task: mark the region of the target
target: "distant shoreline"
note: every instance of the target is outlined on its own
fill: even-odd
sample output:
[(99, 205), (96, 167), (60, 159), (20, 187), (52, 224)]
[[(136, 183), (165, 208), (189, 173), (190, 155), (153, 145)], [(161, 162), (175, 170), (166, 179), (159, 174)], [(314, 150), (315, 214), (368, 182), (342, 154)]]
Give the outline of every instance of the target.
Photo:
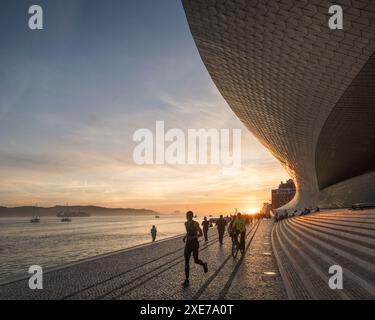
[(49, 217), (55, 217), (60, 215), (65, 211), (69, 216), (69, 211), (73, 217), (75, 213), (80, 212), (84, 212), (88, 216), (115, 216), (138, 215), (159, 215), (161, 214), (153, 210), (147, 209), (123, 208), (109, 208), (97, 206), (79, 206), (65, 206), (43, 207), (31, 206), (9, 207), (0, 207), (0, 217), (28, 217), (32, 216)]

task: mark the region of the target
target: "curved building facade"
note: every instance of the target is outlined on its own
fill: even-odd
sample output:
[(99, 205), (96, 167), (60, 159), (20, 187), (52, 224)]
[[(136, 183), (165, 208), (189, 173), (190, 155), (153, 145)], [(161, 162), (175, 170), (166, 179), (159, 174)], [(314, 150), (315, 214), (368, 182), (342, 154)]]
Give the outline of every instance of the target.
[(301, 208), (315, 206), (328, 208), (349, 206), (356, 202), (375, 202), (375, 5), (375, 1), (337, 0), (335, 4), (341, 5), (344, 12), (344, 30), (332, 30), (328, 27), (330, 2), (319, 0), (313, 1), (295, 0), (182, 0), (191, 31), (203, 61), (217, 87), (231, 108), (246, 126), (272, 153), (284, 166), (297, 184), (296, 197), (284, 208)]

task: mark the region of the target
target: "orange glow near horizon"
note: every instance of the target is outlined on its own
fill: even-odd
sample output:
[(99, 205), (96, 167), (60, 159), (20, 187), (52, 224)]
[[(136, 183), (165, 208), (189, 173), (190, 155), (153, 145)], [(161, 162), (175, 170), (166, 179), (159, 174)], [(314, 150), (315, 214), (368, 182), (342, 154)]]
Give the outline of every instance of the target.
[(246, 212), (247, 214), (252, 215), (259, 213), (260, 210), (255, 207), (253, 207), (246, 210)]

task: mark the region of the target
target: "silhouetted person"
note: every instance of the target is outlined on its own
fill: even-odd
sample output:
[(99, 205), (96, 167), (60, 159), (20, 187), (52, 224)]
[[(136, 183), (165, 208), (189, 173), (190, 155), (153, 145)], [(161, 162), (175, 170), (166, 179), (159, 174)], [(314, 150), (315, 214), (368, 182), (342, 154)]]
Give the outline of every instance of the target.
[(204, 217), (204, 219), (202, 223), (203, 232), (206, 243), (208, 240), (208, 236), (209, 224), (210, 224), (208, 220), (207, 222), (207, 217)]
[(219, 241), (221, 245), (223, 244), (223, 240), (225, 229), (227, 223), (225, 219), (224, 219), (222, 215), (220, 215), (220, 217), (216, 223), (218, 231), (219, 237)]
[(277, 211), (274, 213), (274, 221), (277, 222), (279, 221), (279, 215)]
[(305, 209), (301, 215), (306, 215), (310, 213), (311, 211), (307, 208), (305, 208)]
[(247, 224), (251, 224), (255, 223), (255, 222), (257, 218), (255, 214), (254, 216), (248, 217), (247, 220)]
[(156, 240), (157, 230), (154, 224), (151, 229), (152, 242), (154, 242)]
[(202, 230), (199, 225), (199, 223), (193, 220), (194, 215), (192, 211), (188, 211), (186, 214), (187, 221), (185, 222), (186, 234), (183, 239), (185, 243), (184, 257), (185, 259), (185, 277), (184, 286), (187, 286), (189, 284), (190, 264), (190, 260), (191, 254), (193, 254), (194, 262), (202, 266), (205, 274), (209, 271), (206, 263), (199, 259), (199, 243), (198, 238), (202, 236)]
[[(234, 233), (234, 239), (236, 244), (240, 249), (243, 254), (245, 250), (246, 226), (246, 222), (242, 216), (241, 213), (238, 213), (233, 222), (232, 229), (233, 227)], [(238, 241), (238, 235), (240, 235), (240, 241)]]

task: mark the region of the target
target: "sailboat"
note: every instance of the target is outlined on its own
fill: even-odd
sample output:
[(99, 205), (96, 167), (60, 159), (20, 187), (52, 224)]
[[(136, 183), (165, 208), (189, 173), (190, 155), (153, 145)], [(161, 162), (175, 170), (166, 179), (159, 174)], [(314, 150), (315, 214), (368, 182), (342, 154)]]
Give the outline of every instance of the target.
[(73, 220), (69, 217), (65, 217), (61, 219), (61, 222), (70, 222)]
[(40, 218), (37, 216), (35, 216), (31, 218), (30, 221), (32, 223), (40, 223)]
[[(69, 214), (68, 209), (67, 210), (57, 215), (61, 217), (62, 217), (61, 222), (71, 222), (72, 220), (69, 216)], [(68, 204), (67, 207), (68, 208)]]
[[(38, 215), (34, 215), (30, 220), (30, 223), (40, 223), (40, 217)], [(36, 210), (38, 213), (37, 207), (36, 205)]]

